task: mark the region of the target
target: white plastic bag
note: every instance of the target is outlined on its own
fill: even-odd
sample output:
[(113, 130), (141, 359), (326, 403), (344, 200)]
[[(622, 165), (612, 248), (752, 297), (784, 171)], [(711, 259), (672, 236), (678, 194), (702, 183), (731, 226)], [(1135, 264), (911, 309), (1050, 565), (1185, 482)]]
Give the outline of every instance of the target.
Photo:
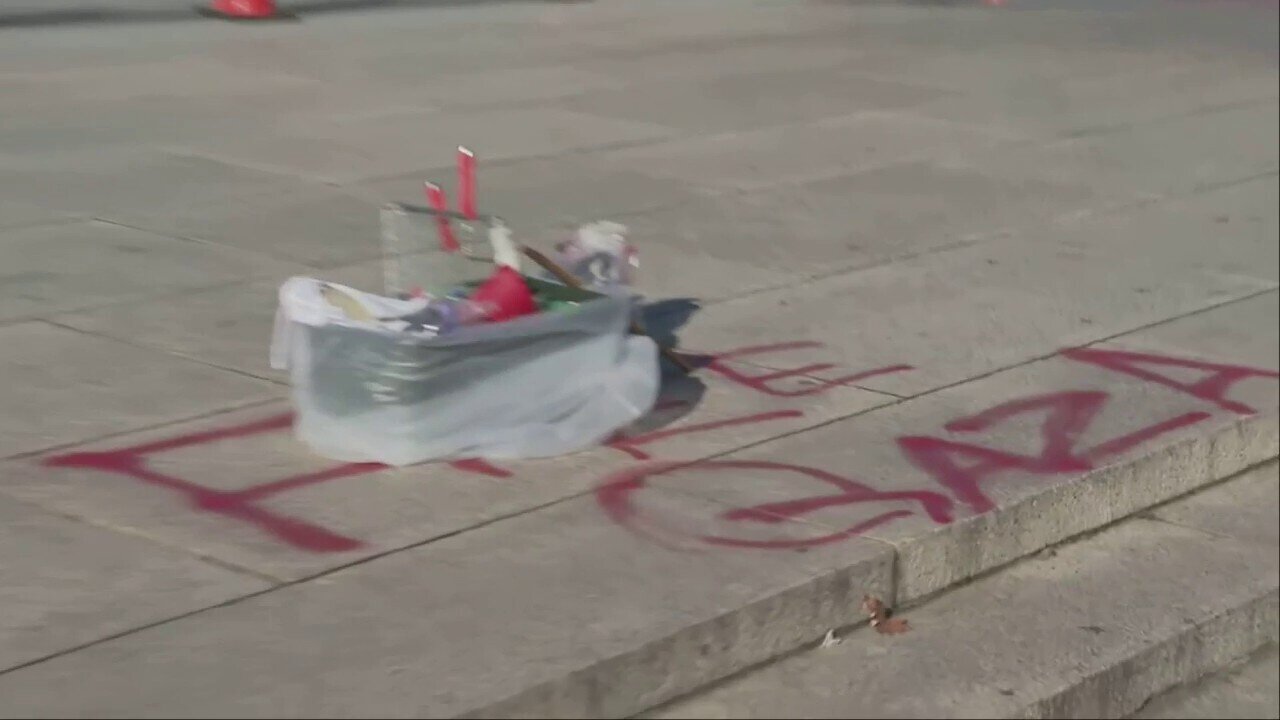
[[(322, 297), (323, 282), (308, 278), (294, 278), (283, 283), (271, 350), (272, 367), (290, 370), (297, 436), (321, 455), (338, 460), (403, 465), (430, 460), (475, 457), (499, 459), (541, 457), (571, 453), (599, 443), (652, 409), (660, 384), (657, 348), (650, 338), (628, 333), (633, 300), (621, 295), (587, 301), (569, 313), (543, 313), (499, 323), (470, 326), (436, 338), (392, 330), (376, 322), (353, 320)], [(393, 307), (397, 301), (343, 288), (375, 307)]]
[[(553, 259), (587, 286), (604, 293), (614, 294), (629, 291), (639, 264), (636, 249), (627, 238), (627, 226), (609, 221), (599, 221), (582, 225), (571, 238), (556, 245)], [(541, 278), (556, 281), (549, 273), (540, 272), (536, 275)]]

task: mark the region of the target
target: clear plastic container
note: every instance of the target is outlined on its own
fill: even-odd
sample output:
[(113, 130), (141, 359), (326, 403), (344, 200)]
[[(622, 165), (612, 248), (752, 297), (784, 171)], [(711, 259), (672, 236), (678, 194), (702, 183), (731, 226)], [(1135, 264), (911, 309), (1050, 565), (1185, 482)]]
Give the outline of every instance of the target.
[[(310, 278), (293, 278), (282, 285), (271, 353), (272, 367), (290, 370), (297, 436), (321, 455), (338, 460), (402, 465), (431, 460), (467, 457), (512, 458), (553, 456), (578, 451), (602, 442), (649, 411), (657, 397), (660, 381), (657, 349), (652, 340), (627, 332), (634, 300), (624, 295), (591, 298), (564, 312), (546, 312), (497, 323), (465, 324), (444, 335), (391, 328), (374, 319), (356, 319), (324, 298), (326, 283)], [(363, 304), (399, 313), (410, 302), (365, 294), (344, 287)]]

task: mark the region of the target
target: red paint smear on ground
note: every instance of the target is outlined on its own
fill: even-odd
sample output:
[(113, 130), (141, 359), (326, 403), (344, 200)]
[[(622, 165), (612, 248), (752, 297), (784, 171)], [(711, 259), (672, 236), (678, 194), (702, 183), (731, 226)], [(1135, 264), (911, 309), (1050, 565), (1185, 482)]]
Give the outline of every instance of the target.
[(803, 413), (798, 410), (780, 410), (728, 419), (707, 422), (676, 428), (660, 430), (629, 437), (619, 438), (610, 442), (609, 446), (626, 453), (638, 460), (649, 460), (651, 455), (641, 450), (637, 446), (656, 442), (680, 435), (710, 431), (729, 427), (747, 425), (776, 420), (802, 417)]
[[(278, 494), (333, 480), (357, 476), (381, 470), (388, 466), (377, 463), (344, 463), (317, 471), (290, 476), (235, 491), (214, 490), (184, 479), (152, 470), (147, 465), (147, 457), (155, 454), (286, 430), (292, 426), (293, 414), (285, 413), (242, 424), (191, 433), (107, 451), (70, 453), (44, 459), (45, 466), (87, 469), (131, 477), (139, 481), (186, 495), (193, 508), (246, 522), (298, 549), (319, 553), (343, 552), (361, 548), (363, 543), (315, 524), (269, 511), (254, 503)], [(449, 464), (456, 469), (489, 477), (506, 478), (513, 476), (511, 472), (479, 459), (464, 459)]]
[[(1019, 471), (1038, 476), (1088, 471), (1094, 468), (1094, 461), (1127, 451), (1158, 436), (1195, 424), (1212, 416), (1204, 412), (1189, 412), (1099, 444), (1092, 448), (1076, 451), (1076, 445), (1108, 401), (1109, 394), (1098, 391), (1065, 391), (1014, 400), (948, 423), (944, 428), (955, 433), (973, 433), (985, 431), (1014, 417), (1037, 412), (1046, 413), (1040, 429), (1042, 447), (1037, 455), (1021, 455), (979, 445), (928, 436), (906, 436), (896, 439), (900, 449), (911, 462), (949, 490), (960, 501), (979, 513), (993, 509), (996, 505), (980, 488), (993, 475), (1007, 471)], [(972, 464), (961, 464), (960, 460), (972, 460)]]
[[(1226, 396), (1232, 386), (1236, 383), (1249, 378), (1280, 378), (1279, 372), (1244, 366), (1214, 363), (1147, 353), (1091, 348), (1072, 348), (1060, 353), (1066, 358), (1111, 370), (1183, 392), (1228, 411), (1243, 415), (1253, 414), (1257, 411), (1247, 404), (1230, 400)], [(1142, 366), (1172, 367), (1206, 371), (1209, 375), (1197, 382), (1188, 384), (1180, 382)]]
[[(838, 493), (776, 503), (770, 503), (726, 512), (721, 517), (729, 521), (773, 524), (782, 523), (825, 508), (873, 502), (909, 501), (918, 504), (930, 518), (939, 523), (951, 522), (952, 501), (944, 495), (926, 490), (891, 492), (882, 492), (853, 480), (821, 470), (789, 464), (763, 461), (712, 461), (690, 463), (653, 463), (622, 471), (608, 478), (596, 491), (596, 499), (603, 511), (614, 521), (639, 533), (653, 537), (649, 522), (641, 518), (634, 502), (635, 493), (645, 488), (650, 477), (676, 472), (721, 472), (764, 471), (799, 475), (805, 480), (816, 480), (836, 488)], [(696, 538), (710, 545), (762, 549), (795, 549), (826, 544), (858, 535), (896, 519), (911, 515), (912, 511), (896, 509), (859, 522), (844, 530), (809, 538), (757, 540), (702, 534)]]
[[(822, 393), (837, 387), (845, 386), (876, 376), (915, 369), (909, 365), (894, 365), (860, 372), (829, 380), (825, 380), (809, 377), (814, 373), (822, 372), (834, 368), (835, 364), (827, 363), (812, 364), (793, 369), (773, 371), (758, 375), (748, 375), (729, 365), (725, 361), (764, 354), (825, 347), (822, 343), (810, 341), (789, 342), (747, 347), (718, 354), (708, 363), (707, 368), (730, 381), (769, 396), (780, 397), (802, 397)], [(781, 390), (770, 386), (770, 382), (795, 377), (803, 377), (814, 382), (814, 386), (796, 390)]]
[(363, 546), (358, 540), (340, 535), (317, 525), (268, 511), (239, 496), (245, 492), (227, 493), (213, 490), (185, 480), (150, 470), (146, 467), (143, 455), (127, 450), (113, 452), (75, 453), (49, 458), (44, 464), (53, 467), (76, 467), (126, 475), (146, 483), (183, 493), (195, 508), (249, 523), (299, 549), (320, 553), (350, 551)]

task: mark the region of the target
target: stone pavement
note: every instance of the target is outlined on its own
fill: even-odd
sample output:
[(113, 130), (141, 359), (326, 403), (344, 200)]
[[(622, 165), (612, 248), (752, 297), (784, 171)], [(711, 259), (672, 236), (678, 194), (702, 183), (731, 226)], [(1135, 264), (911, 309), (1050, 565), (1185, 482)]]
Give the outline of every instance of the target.
[[(646, 709), (854, 622), (864, 592), (905, 603), (1277, 456), (1279, 395), (1276, 4), (1009, 0), (1005, 5), (817, 0), (598, 0), (588, 3), (482, 3), (309, 17), (294, 25), (118, 24), (0, 31), (0, 578), (0, 715), (627, 714)], [(576, 222), (603, 217), (628, 223), (641, 250), (641, 289), (662, 303), (684, 349), (716, 358), (691, 379), (670, 378), (656, 414), (611, 446), (556, 461), (434, 464), (392, 470), (318, 459), (290, 437), (286, 379), (266, 366), (277, 284), (293, 274), (316, 275), (376, 290), (380, 278), (377, 207), (388, 200), (416, 201), (424, 178), (450, 181), (452, 148), (462, 142), (480, 154), (480, 206), (501, 215), (534, 244), (549, 244)]]

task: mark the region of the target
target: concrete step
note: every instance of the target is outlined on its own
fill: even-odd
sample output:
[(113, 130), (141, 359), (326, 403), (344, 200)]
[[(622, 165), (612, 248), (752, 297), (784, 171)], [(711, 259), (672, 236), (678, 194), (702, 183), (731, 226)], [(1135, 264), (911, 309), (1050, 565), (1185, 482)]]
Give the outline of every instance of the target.
[[(648, 714), (652, 718), (901, 717), (1125, 717), (1136, 711), (1158, 693), (1222, 669), (1277, 640), (1278, 534), (1276, 521), (1280, 478), (1274, 460), (1222, 483), (1008, 567), (902, 613), (911, 628), (902, 635), (879, 634), (867, 626), (846, 634), (837, 645), (825, 644), (755, 670)], [(1176, 697), (1152, 703), (1142, 717), (1188, 717), (1187, 703)], [(1220, 708), (1215, 717), (1242, 717)], [(1273, 660), (1269, 687), (1275, 685)]]
[[(4, 490), (49, 508), (192, 547), (228, 563), (294, 578), (258, 594), (24, 662), (0, 674), (0, 716), (216, 714), (226, 716), (336, 716), (616, 717), (640, 713), (816, 642), (828, 631), (865, 622), (859, 603), (867, 593), (906, 607), (1026, 557), (1277, 458), (1277, 293), (1269, 292), (1095, 344), (905, 399), (846, 384), (848, 367), (805, 378), (766, 367), (725, 364), (700, 374), (701, 400), (661, 430), (562, 462), (511, 464), (511, 477), (487, 482), (445, 469), (388, 471), (353, 482), (268, 498), (284, 517), (320, 519), (342, 533), (378, 541), (361, 552), (393, 550), (344, 567), (306, 565), (256, 535), (227, 532), (139, 494), (91, 469), (10, 464)], [(1148, 521), (1132, 526), (1164, 529), (1146, 563), (1172, 548), (1192, 561), (1230, 545), (1193, 530)], [(224, 447), (194, 448), (165, 466), (205, 482), (229, 482)], [(958, 638), (959, 666), (991, 664), (975, 651), (999, 639), (969, 619), (972, 634)], [(930, 651), (899, 667), (904, 677), (930, 683), (947, 672)], [(185, 437), (229, 434), (225, 417), (184, 425)], [(820, 348), (804, 342), (783, 361), (823, 368)], [(175, 442), (168, 434), (109, 439), (112, 446), (147, 447)], [(1047, 599), (1084, 603), (1058, 580), (1039, 584)], [(406, 547), (404, 537), (421, 537), (424, 512), (442, 532)], [(1197, 588), (1215, 593), (1227, 578), (1215, 570)], [(1249, 598), (1215, 598), (1251, 618)], [(388, 509), (382, 514), (355, 512), (373, 497)], [(1238, 568), (1242, 555), (1225, 552), (1218, 570)], [(952, 689), (956, 702), (974, 695), (968, 684)], [(1024, 668), (1024, 659), (1009, 651), (999, 661)], [(1159, 587), (1137, 607), (1166, 600)], [(1274, 562), (1256, 571), (1274, 585)], [(261, 407), (236, 415), (253, 426)], [(1274, 499), (1260, 505), (1274, 521)], [(388, 506), (402, 497), (411, 513)], [(1109, 627), (1094, 617), (1078, 626)], [(927, 637), (922, 626), (905, 643)], [(1089, 600), (1106, 608), (1106, 593)]]
[(1176, 687), (1154, 698), (1133, 716), (1137, 720), (1171, 719), (1176, 720), (1212, 720), (1218, 718), (1236, 718), (1240, 720), (1264, 720), (1280, 718), (1280, 651), (1273, 642), (1236, 665), (1193, 682)]

